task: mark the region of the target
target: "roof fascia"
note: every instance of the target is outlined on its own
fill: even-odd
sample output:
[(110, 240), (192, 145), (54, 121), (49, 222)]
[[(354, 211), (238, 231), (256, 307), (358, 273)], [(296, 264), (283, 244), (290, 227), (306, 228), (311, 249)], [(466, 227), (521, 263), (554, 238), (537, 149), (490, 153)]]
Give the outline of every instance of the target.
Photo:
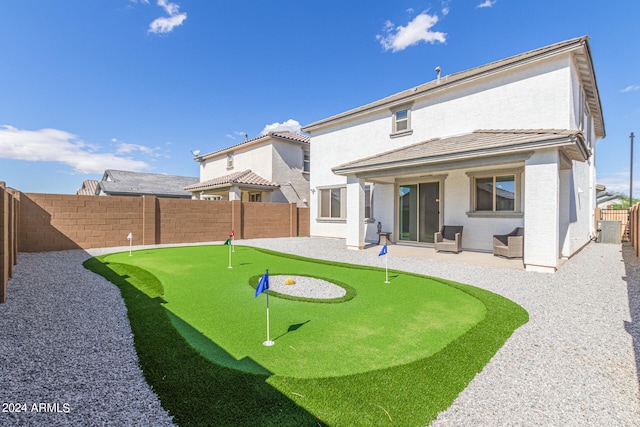
[(335, 174), (342, 175), (350, 175), (355, 174), (360, 176), (364, 173), (372, 172), (376, 174), (380, 171), (387, 170), (392, 170), (404, 167), (420, 166), (459, 161), (467, 159), (516, 153), (525, 152), (532, 152), (536, 150), (553, 147), (560, 147), (579, 144), (574, 136), (567, 137), (537, 141), (510, 147), (502, 147), (476, 150), (460, 153), (456, 153), (426, 158), (421, 158), (409, 160), (404, 160), (376, 165), (357, 167), (338, 167), (331, 169)]
[(295, 145), (310, 146), (308, 142), (299, 141), (281, 136), (280, 135), (266, 134), (238, 144), (228, 147), (209, 153), (199, 156), (194, 157), (194, 161), (201, 163), (201, 162), (229, 153), (236, 151), (236, 150), (251, 147), (260, 143), (267, 143), (269, 139), (277, 140)]
[[(518, 162), (524, 162), (533, 155), (533, 151), (523, 151), (523, 152), (494, 156), (489, 158), (483, 157), (472, 157), (447, 161), (410, 165), (403, 167), (397, 167), (392, 169), (363, 171), (358, 173), (350, 173), (361, 179), (375, 180), (377, 178), (393, 177), (399, 175), (404, 175), (423, 174), (428, 171), (429, 173), (440, 172), (456, 169), (460, 169), (475, 168), (485, 166), (493, 166)], [(344, 174), (340, 173), (340, 175), (350, 175)]]

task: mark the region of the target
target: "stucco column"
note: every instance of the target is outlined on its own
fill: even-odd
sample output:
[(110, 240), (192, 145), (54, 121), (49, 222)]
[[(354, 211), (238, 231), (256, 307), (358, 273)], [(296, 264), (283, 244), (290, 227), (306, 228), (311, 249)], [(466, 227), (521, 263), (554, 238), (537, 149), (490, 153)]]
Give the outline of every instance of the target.
[(346, 216), (347, 220), (346, 235), (346, 244), (348, 249), (359, 250), (364, 248), (364, 235), (365, 231), (364, 224), (364, 206), (365, 208), (364, 198), (365, 192), (364, 193), (365, 181), (354, 176), (347, 176)]
[(524, 264), (528, 271), (553, 272), (557, 269), (559, 258), (560, 210), (560, 194), (559, 187), (560, 181), (559, 158), (558, 152), (554, 149), (537, 153), (525, 162), (524, 220), (525, 233), (524, 240)]
[(241, 200), (241, 191), (239, 187), (235, 186), (234, 186), (230, 188), (229, 193), (229, 200), (232, 201), (237, 200)]

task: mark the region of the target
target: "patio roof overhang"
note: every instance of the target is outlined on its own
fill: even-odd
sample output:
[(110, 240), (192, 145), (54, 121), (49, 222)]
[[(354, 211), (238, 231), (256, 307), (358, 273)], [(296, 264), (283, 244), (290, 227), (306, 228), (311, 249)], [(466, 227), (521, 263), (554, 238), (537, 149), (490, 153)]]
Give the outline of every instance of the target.
[(559, 149), (561, 154), (561, 165), (563, 169), (571, 167), (571, 161), (585, 161), (590, 157), (591, 153), (585, 142), (581, 131), (569, 130), (478, 130), (471, 133), (445, 138), (436, 138), (384, 153), (350, 162), (333, 168), (333, 172), (339, 175), (352, 175), (375, 182), (393, 182), (396, 176), (409, 176), (455, 169), (496, 165), (524, 161), (530, 157), (535, 150), (555, 147)]

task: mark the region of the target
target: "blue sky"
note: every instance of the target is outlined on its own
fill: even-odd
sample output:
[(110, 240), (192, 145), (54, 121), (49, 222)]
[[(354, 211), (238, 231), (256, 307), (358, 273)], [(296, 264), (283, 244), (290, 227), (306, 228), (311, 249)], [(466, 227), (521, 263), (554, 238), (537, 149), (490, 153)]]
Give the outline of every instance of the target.
[[(634, 131), (640, 144), (640, 45), (637, 32), (640, 1), (565, 0), (553, 2), (518, 0), (379, 1), (299, 1), (109, 0), (3, 0), (0, 10), (0, 50), (3, 60), (0, 69), (0, 180), (23, 192), (75, 193), (85, 179), (100, 179), (106, 168), (195, 176), (200, 172), (189, 150), (210, 152), (275, 129), (298, 129), (302, 126), (434, 79), (436, 65), (441, 67), (443, 76), (547, 45), (588, 34), (604, 113), (607, 137), (597, 143), (597, 180), (613, 191), (629, 192), (629, 134)], [(640, 196), (640, 145), (634, 160), (634, 196)]]

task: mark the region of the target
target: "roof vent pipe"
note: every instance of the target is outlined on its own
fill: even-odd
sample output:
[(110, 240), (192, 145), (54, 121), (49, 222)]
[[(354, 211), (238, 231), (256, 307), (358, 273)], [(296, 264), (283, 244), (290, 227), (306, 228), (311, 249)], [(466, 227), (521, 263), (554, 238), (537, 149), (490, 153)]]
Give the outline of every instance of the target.
[(437, 66), (435, 69), (435, 70), (437, 74), (437, 84), (440, 84), (440, 80), (441, 70), (440, 66)]

